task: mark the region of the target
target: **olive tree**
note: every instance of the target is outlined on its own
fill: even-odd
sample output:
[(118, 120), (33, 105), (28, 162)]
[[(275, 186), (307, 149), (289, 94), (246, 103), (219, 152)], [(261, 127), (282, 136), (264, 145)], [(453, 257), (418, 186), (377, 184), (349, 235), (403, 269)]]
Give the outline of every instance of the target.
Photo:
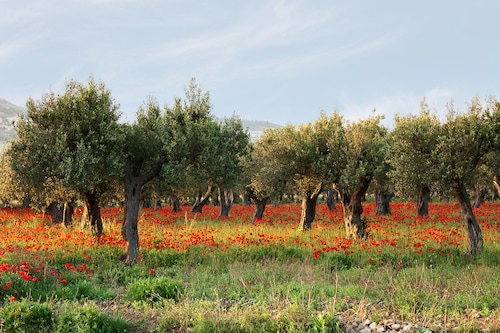
[(213, 121), (210, 114), (211, 107), (209, 93), (201, 90), (193, 79), (186, 90), (184, 99), (176, 97), (172, 106), (167, 106), (162, 110), (155, 99), (149, 99), (138, 111), (136, 121), (125, 127), (125, 139), (124, 152), (125, 156), (124, 173), (125, 201), (125, 214), (122, 229), (122, 235), (127, 244), (127, 251), (119, 257), (127, 264), (135, 263), (139, 255), (138, 219), (142, 188), (161, 173), (163, 168), (171, 170), (179, 170), (195, 163), (205, 148), (205, 142), (199, 138), (205, 137), (208, 125)]
[(385, 164), (386, 152), (388, 148), (387, 137), (387, 129), (380, 124), (382, 116), (370, 116), (368, 118), (349, 123), (345, 127), (345, 143), (342, 147), (341, 153), (345, 158), (345, 164), (339, 162), (336, 166), (339, 170), (340, 176), (334, 179), (334, 185), (339, 194), (343, 210), (347, 238), (359, 239), (366, 237), (366, 221), (360, 216), (363, 212), (362, 201), (373, 179), (379, 176), (379, 174), (387, 171)]
[(481, 160), (491, 149), (491, 134), (487, 114), (477, 97), (469, 104), (466, 113), (457, 113), (452, 103), (448, 104), (448, 114), (434, 151), (435, 165), (439, 172), (439, 184), (442, 191), (450, 190), (457, 200), (459, 205), (461, 218), (468, 235), (468, 243), (467, 254), (474, 255), (481, 253), (483, 249), (483, 238), (481, 229), (474, 214), (467, 189), (473, 187)]
[(12, 142), (9, 151), (11, 155), (12, 168), (24, 184), (30, 184), (39, 194), (54, 184), (79, 193), (85, 200), (93, 230), (99, 237), (102, 233), (102, 221), (100, 211), (100, 198), (110, 188), (111, 184), (121, 173), (122, 165), (121, 136), (118, 107), (108, 90), (102, 82), (96, 82), (93, 78), (89, 78), (88, 83), (85, 84), (70, 80), (66, 84), (65, 90), (62, 94), (46, 93), (39, 101), (29, 98), (27, 102), (27, 115), (19, 118), (16, 124), (17, 139)]
[(277, 198), (281, 196), (286, 192), (290, 190), (292, 181), (289, 165), (286, 161), (286, 156), (280, 146), (283, 142), (281, 138), (282, 129), (278, 128), (266, 128), (263, 133), (249, 148), (250, 152), (243, 157), (242, 161), (244, 168), (243, 176), (248, 184), (246, 187), (247, 193), (255, 205), (255, 209), (252, 222), (263, 218), (266, 205), (270, 202), (272, 198)]
[(396, 192), (401, 196), (407, 196), (416, 200), (416, 204), (418, 216), (427, 216), (431, 192), (431, 189), (435, 182), (437, 177), (435, 165), (434, 153), (440, 136), (441, 124), (437, 117), (428, 110), (424, 99), (421, 105), (421, 111), (419, 115), (395, 116), (395, 127), (391, 132), (389, 136), (390, 144), (390, 153), (388, 159), (393, 169), (390, 173), (395, 185)]
[[(187, 176), (188, 180), (199, 193), (196, 201), (192, 209), (193, 212), (201, 212), (203, 207), (212, 195), (214, 188), (218, 193), (218, 202), (220, 206), (220, 217), (228, 216), (232, 203), (233, 195), (232, 191), (239, 187), (243, 187), (242, 182), (243, 167), (241, 161), (244, 154), (246, 154), (250, 139), (248, 132), (244, 129), (241, 119), (233, 115), (225, 118), (220, 121), (215, 121), (209, 124), (208, 136), (206, 139), (207, 147), (199, 158), (199, 162), (195, 167), (190, 169)], [(205, 186), (205, 194), (202, 196), (202, 186)]]
[(266, 130), (263, 135), (254, 145), (251, 159), (249, 166), (256, 169), (254, 174), (251, 178), (251, 187), (254, 193), (259, 194), (261, 198), (267, 198), (276, 191), (272, 189), (281, 189), (288, 184), (294, 191), (299, 193), (302, 202), (301, 207), (300, 228), (305, 231), (311, 229), (316, 213), (316, 206), (319, 195), (338, 177), (344, 163), (341, 148), (344, 142), (342, 118), (338, 113), (334, 112), (330, 117), (322, 113), (319, 119), (311, 123), (301, 125), (297, 127), (290, 125), (277, 129)]

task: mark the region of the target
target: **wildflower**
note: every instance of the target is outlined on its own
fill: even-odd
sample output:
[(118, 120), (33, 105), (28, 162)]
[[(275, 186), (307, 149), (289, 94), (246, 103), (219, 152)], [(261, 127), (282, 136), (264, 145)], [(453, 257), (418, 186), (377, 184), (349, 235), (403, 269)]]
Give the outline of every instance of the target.
[(14, 296), (10, 296), (9, 300), (12, 302), (16, 301), (16, 297)]
[(150, 270), (149, 268), (149, 274), (154, 275), (155, 274), (155, 270), (151, 268)]
[(314, 258), (314, 259), (318, 259), (318, 258), (322, 251), (320, 250), (316, 250), (316, 252), (315, 250), (313, 254)]

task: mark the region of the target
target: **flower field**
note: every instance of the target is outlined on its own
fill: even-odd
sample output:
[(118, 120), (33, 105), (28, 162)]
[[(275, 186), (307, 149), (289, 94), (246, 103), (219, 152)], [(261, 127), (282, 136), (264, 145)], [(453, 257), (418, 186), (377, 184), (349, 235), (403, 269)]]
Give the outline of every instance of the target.
[[(122, 208), (103, 208), (104, 234), (99, 240), (77, 222), (71, 227), (51, 223), (49, 217), (24, 209), (0, 209), (0, 302), (8, 309), (19, 304), (41, 304), (51, 311), (51, 327), (60, 327), (66, 311), (77, 311), (68, 307), (68, 302), (77, 302), (79, 308), (90, 307), (98, 314), (123, 324), (123, 330), (136, 332), (177, 331), (222, 331), (237, 321), (240, 333), (258, 324), (262, 331), (303, 332), (329, 326), (332, 332), (357, 320), (381, 321), (385, 318), (443, 330), (459, 327), (464, 329), (500, 327), (495, 319), (500, 312), (500, 246), (500, 202), (485, 202), (475, 213), (483, 232), (486, 251), (478, 258), (465, 258), (466, 233), (459, 219), (457, 203), (431, 203), (428, 218), (417, 218), (414, 203), (391, 203), (392, 215), (376, 216), (374, 203), (364, 203), (369, 236), (366, 241), (354, 242), (345, 238), (341, 208), (329, 212), (325, 204), (319, 204), (312, 230), (305, 233), (299, 230), (300, 204), (287, 204), (267, 207), (263, 220), (250, 224), (253, 206), (234, 205), (228, 218), (218, 219), (218, 207), (205, 206), (203, 214), (189, 212), (191, 207), (184, 207), (182, 212), (172, 213), (169, 207), (142, 210), (139, 223), (141, 260), (131, 268), (116, 261), (126, 246), (121, 236)], [(10, 323), (5, 309), (0, 328)]]

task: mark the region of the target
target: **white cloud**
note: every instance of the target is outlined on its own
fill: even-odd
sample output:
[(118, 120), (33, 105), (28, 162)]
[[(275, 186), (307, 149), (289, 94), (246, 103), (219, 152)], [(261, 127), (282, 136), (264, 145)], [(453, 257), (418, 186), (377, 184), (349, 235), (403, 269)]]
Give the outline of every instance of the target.
[(385, 115), (384, 124), (389, 127), (393, 126), (394, 115), (399, 114), (399, 115), (418, 114), (420, 111), (420, 106), (424, 97), (427, 104), (431, 110), (437, 114), (442, 120), (447, 111), (446, 104), (456, 96), (456, 92), (448, 89), (438, 88), (433, 88), (420, 94), (413, 91), (396, 93), (372, 100), (359, 103), (352, 100), (341, 101), (342, 106), (339, 108), (339, 112), (344, 115), (347, 120), (354, 121), (368, 117), (375, 110), (377, 115)]

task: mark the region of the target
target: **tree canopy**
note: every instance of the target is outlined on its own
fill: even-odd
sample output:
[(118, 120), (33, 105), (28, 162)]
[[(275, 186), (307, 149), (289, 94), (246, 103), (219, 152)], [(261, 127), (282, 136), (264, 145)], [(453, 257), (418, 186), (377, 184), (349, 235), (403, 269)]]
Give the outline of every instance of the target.
[(31, 98), (27, 101), (27, 115), (20, 117), (16, 124), (17, 139), (12, 142), (9, 149), (13, 168), (22, 183), (31, 185), (39, 193), (43, 192), (47, 194), (47, 201), (53, 201), (61, 198), (50, 196), (58, 192), (45, 190), (59, 185), (76, 192), (84, 197), (88, 206), (92, 225), (99, 236), (102, 232), (102, 223), (98, 207), (100, 196), (111, 188), (111, 183), (122, 173), (122, 154), (121, 149), (122, 135), (118, 122), (119, 116), (118, 107), (104, 83), (95, 81), (91, 76), (86, 84), (71, 80), (66, 83), (65, 91), (61, 94), (46, 93), (38, 102)]

